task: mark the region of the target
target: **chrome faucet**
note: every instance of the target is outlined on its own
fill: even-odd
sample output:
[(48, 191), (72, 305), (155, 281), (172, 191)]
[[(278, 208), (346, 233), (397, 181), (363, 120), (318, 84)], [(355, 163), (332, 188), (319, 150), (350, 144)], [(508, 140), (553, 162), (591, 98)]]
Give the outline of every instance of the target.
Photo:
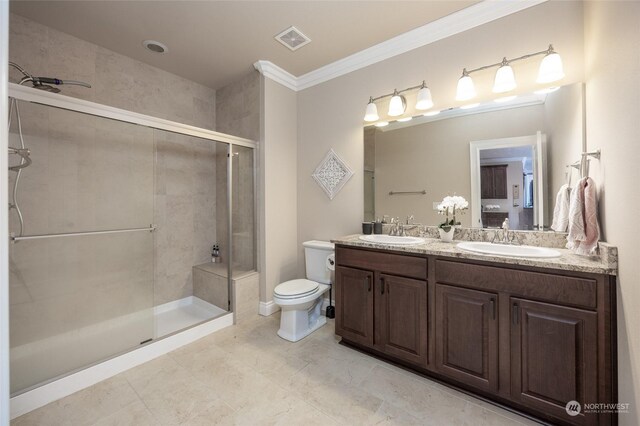
[[(502, 231), (502, 238), (498, 239), (498, 242), (501, 242), (505, 244), (509, 244), (510, 241), (509, 236), (509, 220), (507, 217), (503, 222), (501, 227)], [(495, 243), (495, 242), (498, 237), (499, 233), (499, 229), (498, 228), (495, 232), (495, 233), (491, 242), (491, 243)]]

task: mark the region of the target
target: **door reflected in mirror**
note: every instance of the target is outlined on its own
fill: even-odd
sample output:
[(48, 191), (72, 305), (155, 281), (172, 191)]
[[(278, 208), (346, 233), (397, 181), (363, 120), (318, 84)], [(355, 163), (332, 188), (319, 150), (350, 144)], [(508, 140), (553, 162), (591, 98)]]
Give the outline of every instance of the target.
[(483, 104), (473, 109), (451, 109), (430, 117), (421, 116), (404, 123), (394, 122), (383, 128), (368, 126), (364, 128), (364, 221), (370, 221), (387, 216), (404, 218), (413, 214), (416, 223), (435, 225), (441, 222), (436, 206), (444, 196), (457, 194), (470, 201), (470, 213), (459, 217), (463, 227), (488, 227), (501, 226), (505, 218), (509, 218), (511, 229), (548, 229), (555, 194), (575, 170), (567, 166), (579, 159), (583, 146), (583, 83), (578, 83), (562, 87), (553, 92), (520, 96), (508, 102)]

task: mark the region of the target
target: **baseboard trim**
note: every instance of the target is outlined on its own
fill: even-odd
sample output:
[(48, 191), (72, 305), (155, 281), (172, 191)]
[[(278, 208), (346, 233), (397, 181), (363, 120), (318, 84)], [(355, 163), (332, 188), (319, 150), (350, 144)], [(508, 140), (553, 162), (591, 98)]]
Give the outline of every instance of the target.
[(264, 302), (261, 301), (259, 307), (259, 314), (263, 316), (269, 316), (280, 310), (280, 308), (274, 301)]
[(149, 361), (221, 329), (233, 325), (233, 314), (229, 313), (218, 318), (159, 340), (142, 347), (61, 378), (11, 398), (10, 402), (11, 420), (22, 415), (116, 375), (122, 372)]

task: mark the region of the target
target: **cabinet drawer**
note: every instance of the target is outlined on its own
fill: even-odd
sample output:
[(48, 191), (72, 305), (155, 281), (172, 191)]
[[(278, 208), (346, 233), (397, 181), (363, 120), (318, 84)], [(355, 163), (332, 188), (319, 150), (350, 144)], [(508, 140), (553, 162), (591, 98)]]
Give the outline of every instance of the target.
[(338, 246), (336, 249), (336, 262), (338, 265), (370, 270), (374, 270), (383, 273), (425, 280), (427, 279), (427, 259), (425, 258), (363, 250), (346, 248)]
[(436, 260), (435, 273), (437, 282), (442, 283), (460, 285), (467, 287), (503, 292), (507, 292), (513, 295), (518, 295), (536, 300), (543, 300), (566, 305), (584, 307), (592, 309), (597, 308), (597, 280), (545, 273), (478, 265), (444, 260)]

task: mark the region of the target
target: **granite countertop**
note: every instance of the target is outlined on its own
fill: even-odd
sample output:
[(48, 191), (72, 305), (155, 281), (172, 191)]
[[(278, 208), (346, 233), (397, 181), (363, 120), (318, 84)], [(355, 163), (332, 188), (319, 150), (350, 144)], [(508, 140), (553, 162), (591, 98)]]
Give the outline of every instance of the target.
[(400, 246), (374, 243), (358, 239), (361, 235), (351, 235), (333, 239), (332, 242), (339, 245), (386, 250), (399, 253), (411, 253), (441, 256), (464, 259), (469, 259), (543, 268), (612, 275), (617, 275), (617, 249), (605, 243), (601, 243), (600, 256), (584, 256), (575, 254), (569, 250), (560, 248), (553, 248), (561, 253), (561, 257), (555, 258), (530, 258), (489, 255), (467, 252), (458, 248), (456, 244), (464, 240), (455, 240), (450, 244), (439, 239), (427, 238), (424, 244), (408, 246)]

